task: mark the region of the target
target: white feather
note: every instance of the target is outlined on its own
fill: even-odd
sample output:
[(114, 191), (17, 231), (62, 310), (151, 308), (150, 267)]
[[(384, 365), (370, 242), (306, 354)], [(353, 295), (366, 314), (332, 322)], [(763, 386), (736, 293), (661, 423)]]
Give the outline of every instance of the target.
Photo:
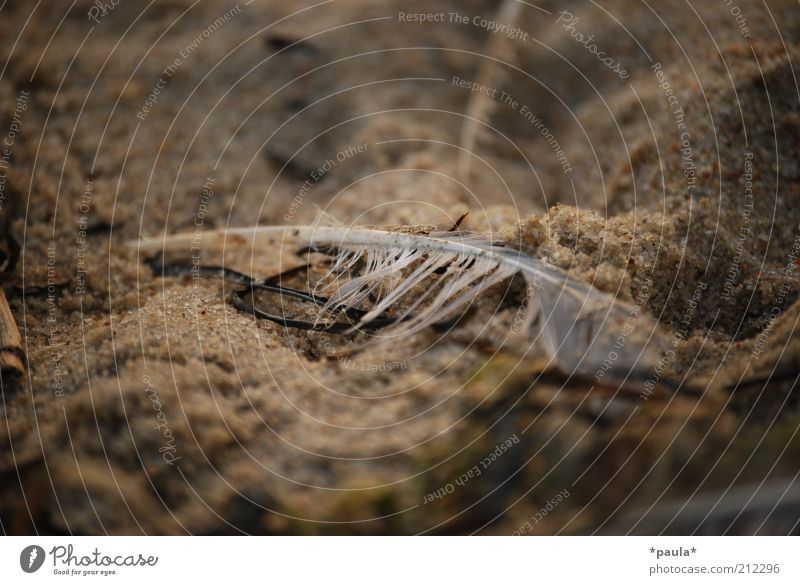
[[(338, 253), (329, 272), (318, 284), (315, 293), (327, 294), (329, 299), (318, 315), (318, 322), (331, 322), (345, 309), (358, 308), (368, 311), (353, 328), (361, 327), (390, 310), (398, 311), (399, 320), (391, 329), (391, 335), (411, 333), (451, 317), (466, 304), (477, 299), (483, 291), (520, 273), (529, 284), (530, 299), (528, 325), (537, 322), (540, 345), (566, 371), (620, 380), (632, 376), (638, 378), (661, 357), (662, 334), (657, 324), (629, 305), (591, 286), (575, 281), (565, 272), (546, 262), (513, 249), (501, 246), (478, 234), (455, 232), (440, 232), (427, 235), (367, 228), (351, 228), (311, 225), (307, 226), (267, 226), (230, 229), (224, 232), (203, 232), (201, 240), (246, 239), (255, 245), (258, 238), (266, 236), (274, 243), (279, 236), (282, 243), (336, 249)], [(198, 245), (197, 234), (185, 234), (133, 242), (140, 252), (147, 255), (179, 249), (186, 244)], [(352, 276), (360, 261), (364, 266), (360, 274)], [(392, 287), (382, 286), (392, 278)], [(424, 291), (419, 288), (429, 280)]]

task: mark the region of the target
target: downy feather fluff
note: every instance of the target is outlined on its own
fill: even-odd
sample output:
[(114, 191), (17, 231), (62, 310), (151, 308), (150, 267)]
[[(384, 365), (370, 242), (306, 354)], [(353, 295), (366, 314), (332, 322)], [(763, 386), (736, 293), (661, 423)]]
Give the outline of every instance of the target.
[(330, 271), (318, 284), (314, 294), (326, 294), (328, 300), (317, 316), (319, 322), (333, 321), (344, 310), (358, 308), (366, 312), (353, 328), (357, 329), (391, 310), (399, 312), (399, 319), (390, 329), (388, 337), (414, 332), (452, 317), (490, 287), (521, 273), (528, 283), (529, 299), (525, 326), (543, 350), (563, 370), (610, 381), (624, 382), (628, 378), (643, 379), (662, 355), (662, 334), (656, 322), (639, 313), (638, 309), (590, 286), (576, 281), (565, 272), (544, 261), (492, 241), (484, 235), (461, 232), (415, 233), (358, 227), (354, 228), (309, 225), (305, 226), (260, 226), (205, 233), (168, 236), (130, 243), (146, 256), (184, 249), (190, 244), (194, 247), (202, 241), (232, 239), (240, 244), (244, 239), (254, 246), (264, 236), (274, 245), (294, 245), (335, 251)]

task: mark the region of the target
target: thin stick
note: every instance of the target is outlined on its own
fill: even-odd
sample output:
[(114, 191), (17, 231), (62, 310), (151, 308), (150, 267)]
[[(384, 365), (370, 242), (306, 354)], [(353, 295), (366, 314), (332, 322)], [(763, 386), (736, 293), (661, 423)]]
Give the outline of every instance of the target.
[[(24, 375), (27, 361), (23, 348), (21, 336), (7, 300), (4, 290), (0, 287), (0, 374), (4, 379), (10, 375)], [(16, 197), (10, 197), (5, 201), (6, 205), (0, 204), (0, 286), (7, 275), (14, 271), (19, 257), (20, 247), (10, 230), (11, 222), (15, 214), (17, 203)]]
[(6, 298), (4, 291), (0, 288), (0, 371), (4, 376), (10, 373), (13, 374), (23, 375), (26, 369), (25, 364), (25, 356), (22, 344), (22, 339)]
[[(479, 132), (485, 129), (497, 104), (496, 99), (487, 93), (479, 92), (473, 94), (468, 103), (462, 128), (457, 168), (457, 175), (460, 181), (466, 183), (469, 178), (469, 173)], [(503, 66), (514, 60), (514, 52), (507, 35), (496, 33), (488, 33), (488, 41), (476, 76), (475, 87), (485, 87), (496, 89), (501, 85), (507, 73)], [(494, 19), (497, 23), (511, 27), (516, 23), (520, 15), (522, 4), (519, 0), (504, 0), (500, 6)]]

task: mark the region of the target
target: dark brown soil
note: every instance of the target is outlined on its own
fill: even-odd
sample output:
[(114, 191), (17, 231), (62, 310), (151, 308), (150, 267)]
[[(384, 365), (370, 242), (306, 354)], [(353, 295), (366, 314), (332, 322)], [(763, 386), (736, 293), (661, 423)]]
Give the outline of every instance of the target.
[[(497, 85), (518, 103), (491, 107), (465, 186), (456, 175), (459, 138), (470, 93), (451, 79), (474, 80), (491, 34), (472, 18), (493, 19), (496, 2), (338, 0), (315, 8), (311, 2), (156, 1), (152, 8), (127, 0), (93, 22), (87, 15), (95, 3), (80, 0), (67, 13), (68, 3), (0, 2), (0, 141), (11, 137), (1, 188), (11, 236), (23, 247), (18, 264), (3, 285), (25, 342), (30, 371), (24, 379), (3, 379), (0, 424), (0, 525), (5, 533), (141, 534), (568, 533), (645, 531), (797, 533), (798, 506), (782, 507), (769, 486), (789, 484), (787, 502), (797, 494), (800, 413), (797, 390), (800, 304), (800, 139), (800, 9), (793, 0), (740, 4), (742, 21), (725, 2), (535, 2), (516, 22), (529, 40), (508, 42)], [(484, 296), (457, 328), (445, 335), (432, 329), (393, 347), (367, 345), (344, 361), (333, 356), (365, 339), (301, 331), (254, 319), (229, 305), (230, 283), (157, 276), (127, 243), (149, 235), (255, 224), (310, 222), (321, 209), (346, 224), (450, 224), (469, 210), (463, 228), (500, 235), (630, 303), (645, 295), (642, 309), (675, 339), (675, 352), (652, 394), (643, 399), (641, 380), (618, 389), (563, 375), (520, 339), (507, 336), (525, 292), (517, 282)], [(741, 516), (684, 517), (671, 529), (662, 508), (695, 496), (701, 509), (730, 487), (755, 495)], [(226, 249), (225, 264), (259, 277), (297, 260), (269, 246)], [(631, 73), (623, 80), (556, 21), (564, 8), (580, 19), (574, 26)], [(399, 22), (399, 13), (466, 14), (469, 24)], [(539, 116), (569, 162), (569, 173), (542, 132), (524, 116), (523, 107)], [(303, 185), (328, 161), (335, 161), (306, 190)]]

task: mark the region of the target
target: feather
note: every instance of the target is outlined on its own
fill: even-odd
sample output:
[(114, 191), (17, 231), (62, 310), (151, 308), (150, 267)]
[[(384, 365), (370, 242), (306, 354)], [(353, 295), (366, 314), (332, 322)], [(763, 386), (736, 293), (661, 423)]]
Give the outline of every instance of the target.
[(202, 240), (224, 242), (227, 237), (239, 243), (246, 240), (256, 247), (259, 237), (267, 237), (273, 245), (293, 243), (309, 250), (336, 250), (329, 272), (317, 283), (312, 295), (329, 295), (317, 318), (319, 323), (330, 323), (349, 309), (358, 309), (361, 318), (352, 328), (356, 330), (392, 310), (400, 313), (385, 338), (412, 333), (451, 317), (489, 288), (520, 273), (528, 283), (529, 314), (526, 320), (540, 345), (551, 359), (566, 372), (623, 381), (630, 377), (641, 379), (662, 355), (663, 339), (659, 326), (635, 307), (574, 279), (560, 269), (542, 260), (494, 242), (484, 235), (464, 232), (417, 233), (368, 228), (310, 225), (306, 226), (264, 226), (161, 237), (130, 243), (146, 255), (176, 250), (190, 244), (195, 250)]
[[(476, 92), (471, 97), (468, 103), (461, 131), (460, 147), (457, 170), (458, 177), (463, 183), (468, 179), (475, 146), (480, 131), (486, 127), (497, 104), (496, 99), (482, 92)], [(514, 62), (517, 57), (507, 35), (491, 32), (475, 80), (476, 85), (496, 88), (504, 84), (507, 73), (501, 65)], [(513, 26), (519, 17), (522, 5), (518, 0), (503, 0), (494, 19), (498, 25)]]

